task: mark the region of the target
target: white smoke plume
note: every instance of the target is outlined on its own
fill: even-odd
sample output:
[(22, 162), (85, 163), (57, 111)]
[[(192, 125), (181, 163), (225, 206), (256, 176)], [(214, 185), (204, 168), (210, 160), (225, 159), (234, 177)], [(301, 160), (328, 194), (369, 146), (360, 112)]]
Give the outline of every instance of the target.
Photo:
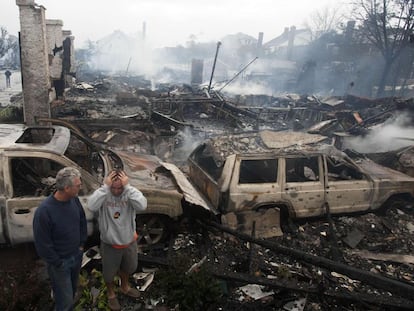
[[(246, 83), (242, 81), (241, 82), (237, 81), (236, 81), (229, 84), (223, 88), (222, 92), (231, 95), (265, 95), (272, 96), (273, 92), (271, 88), (267, 86), (263, 85), (263, 83), (258, 83), (252, 82), (250, 81)], [(217, 89), (219, 89), (223, 86), (218, 86)]]
[(205, 140), (205, 138), (203, 134), (202, 136), (192, 133), (191, 129), (187, 128), (184, 128), (184, 130), (178, 132), (176, 136), (177, 143), (178, 145), (176, 149), (174, 151), (174, 160), (178, 162), (182, 161), (186, 161), (191, 152), (203, 141)]
[(411, 119), (407, 114), (401, 114), (390, 120), (389, 120), (383, 124), (371, 128), (371, 133), (363, 137), (347, 138), (344, 142), (344, 148), (353, 149), (361, 153), (370, 153), (385, 152), (394, 150), (414, 144), (414, 127), (407, 125)]

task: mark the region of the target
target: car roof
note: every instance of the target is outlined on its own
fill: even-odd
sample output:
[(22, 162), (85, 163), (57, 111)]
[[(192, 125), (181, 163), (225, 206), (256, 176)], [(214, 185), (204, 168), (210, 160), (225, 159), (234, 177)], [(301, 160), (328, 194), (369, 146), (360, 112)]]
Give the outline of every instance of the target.
[(68, 128), (61, 126), (27, 126), (23, 124), (0, 124), (0, 150), (15, 151), (42, 151), (51, 152), (57, 154), (64, 154), (69, 144), (70, 136), (70, 131)]
[(205, 141), (204, 145), (207, 149), (207, 153), (210, 153), (217, 160), (223, 160), (229, 156), (235, 154), (241, 154), (248, 157), (249, 155), (253, 156), (269, 154), (280, 154), (311, 153), (326, 153), (327, 149), (331, 149), (326, 143), (331, 140), (325, 136), (301, 132), (287, 131), (277, 131), (263, 130), (265, 131), (251, 132), (214, 137)]

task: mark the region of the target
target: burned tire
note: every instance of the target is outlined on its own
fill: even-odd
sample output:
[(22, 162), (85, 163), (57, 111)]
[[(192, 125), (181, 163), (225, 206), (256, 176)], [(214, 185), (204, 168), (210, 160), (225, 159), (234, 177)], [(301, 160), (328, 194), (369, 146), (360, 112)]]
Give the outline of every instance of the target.
[(137, 215), (136, 220), (136, 230), (138, 234), (138, 238), (137, 241), (138, 245), (153, 245), (161, 242), (167, 238), (169, 234), (169, 221), (168, 217), (161, 215), (157, 215)]
[(413, 207), (412, 209), (413, 203), (413, 199), (407, 196), (404, 196), (400, 197), (393, 197), (387, 200), (383, 205), (378, 211), (378, 214), (385, 216), (389, 210), (393, 209), (397, 209), (402, 211), (408, 214), (413, 214)]

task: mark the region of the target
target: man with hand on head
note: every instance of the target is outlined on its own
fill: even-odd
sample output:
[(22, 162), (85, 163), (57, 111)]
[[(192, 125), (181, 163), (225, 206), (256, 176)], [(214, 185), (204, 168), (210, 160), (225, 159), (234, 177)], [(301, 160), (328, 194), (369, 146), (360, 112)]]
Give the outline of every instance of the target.
[(139, 190), (129, 185), (129, 181), (128, 177), (124, 171), (113, 171), (104, 179), (104, 185), (95, 191), (90, 197), (88, 201), (88, 209), (94, 212), (98, 211), (99, 215), (98, 219), (101, 243), (100, 248), (102, 259), (103, 276), (107, 287), (108, 305), (111, 310), (120, 310), (120, 305), (117, 299), (114, 287), (114, 278), (118, 273), (122, 282), (119, 291), (125, 295), (135, 298), (139, 298), (139, 291), (129, 285), (129, 276), (136, 271), (138, 260), (138, 251), (136, 241), (137, 237), (135, 220), (136, 212), (145, 210), (147, 206), (147, 200)]
[(47, 264), (47, 269), (52, 286), (55, 303), (55, 309), (59, 311), (73, 310), (74, 299), (77, 287), (83, 254), (83, 246), (87, 238), (87, 229), (85, 213), (79, 199), (77, 197), (81, 187), (81, 174), (76, 168), (66, 167), (57, 172), (55, 185), (56, 191), (42, 202), (35, 212), (33, 223), (34, 242), (38, 254)]

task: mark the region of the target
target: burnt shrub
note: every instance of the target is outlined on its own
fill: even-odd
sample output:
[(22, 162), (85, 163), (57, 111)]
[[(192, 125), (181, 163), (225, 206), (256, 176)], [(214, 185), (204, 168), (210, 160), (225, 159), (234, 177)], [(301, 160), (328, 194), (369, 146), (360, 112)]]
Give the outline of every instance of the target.
[(223, 295), (220, 282), (211, 275), (203, 266), (190, 272), (187, 272), (191, 266), (189, 257), (177, 257), (172, 260), (172, 264), (167, 268), (159, 271), (158, 270), (153, 294), (163, 298), (164, 302), (170, 307), (178, 307), (179, 311), (200, 310), (216, 310), (216, 307)]

